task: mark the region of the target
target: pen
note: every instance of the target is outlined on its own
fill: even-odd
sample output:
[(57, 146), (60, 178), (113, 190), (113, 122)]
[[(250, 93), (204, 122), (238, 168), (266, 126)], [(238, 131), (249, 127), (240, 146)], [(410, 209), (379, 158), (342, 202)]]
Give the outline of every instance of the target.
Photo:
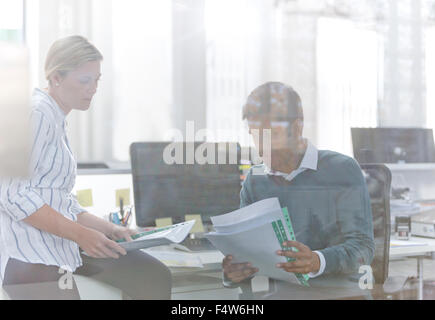
[(130, 208), (125, 218), (123, 224), (124, 222), (124, 226), (127, 226), (128, 222), (129, 219), (131, 215), (132, 209)]
[(120, 198), (120, 207), (121, 221), (125, 220), (124, 219), (124, 213), (123, 202), (123, 198)]

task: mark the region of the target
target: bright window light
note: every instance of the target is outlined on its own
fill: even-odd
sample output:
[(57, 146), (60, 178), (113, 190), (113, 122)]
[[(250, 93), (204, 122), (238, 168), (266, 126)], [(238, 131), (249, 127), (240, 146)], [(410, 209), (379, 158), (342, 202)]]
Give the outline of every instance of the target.
[(431, 27), (426, 30), (426, 63), (427, 99), (426, 103), (427, 107), (427, 112), (426, 116), (427, 122), (427, 127), (435, 129), (435, 27)]
[(205, 6), (205, 25), (208, 38), (217, 40), (218, 39), (239, 39), (256, 30), (258, 26), (253, 18), (252, 10), (253, 6), (251, 5), (249, 0), (207, 0)]
[(0, 29), (17, 30), (22, 29), (23, 25), (23, 1), (17, 0), (0, 0)]

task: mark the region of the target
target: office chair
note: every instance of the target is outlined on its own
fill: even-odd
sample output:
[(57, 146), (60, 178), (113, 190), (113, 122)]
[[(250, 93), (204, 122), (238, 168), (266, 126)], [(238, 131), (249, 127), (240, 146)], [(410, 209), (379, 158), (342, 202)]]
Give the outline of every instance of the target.
[(384, 284), (388, 277), (390, 238), (391, 229), (390, 212), (390, 198), (391, 180), (392, 178), (390, 170), (383, 164), (361, 164), (361, 168), (365, 177), (367, 187), (369, 192), (371, 204), (373, 222), (375, 249), (375, 254), (371, 266), (373, 271), (373, 275), (375, 280), (375, 284), (382, 285)]
[(375, 282), (373, 293), (378, 293), (384, 296), (399, 293), (407, 284), (410, 279), (409, 277), (388, 277), (389, 263), (389, 256), (391, 229), (390, 208), (390, 197), (392, 176), (390, 170), (384, 164), (360, 164), (362, 170), (364, 174), (370, 197), (373, 221), (375, 248), (375, 254), (371, 265)]

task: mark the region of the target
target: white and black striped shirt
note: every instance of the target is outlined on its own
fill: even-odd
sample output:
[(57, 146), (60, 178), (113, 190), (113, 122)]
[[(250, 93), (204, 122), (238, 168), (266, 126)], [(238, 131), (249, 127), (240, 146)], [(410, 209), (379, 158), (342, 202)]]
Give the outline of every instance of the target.
[(32, 98), (32, 105), (31, 122), (33, 126), (33, 144), (31, 156), (31, 176), (27, 179), (4, 179), (0, 181), (0, 285), (3, 279), (6, 266), (10, 257), (24, 262), (58, 266), (72, 272), (78, 267), (82, 265), (78, 245), (74, 242), (37, 229), (22, 221), (46, 204), (72, 221), (77, 221), (76, 215), (85, 211), (79, 204), (71, 192), (75, 182), (76, 170), (76, 162), (69, 145), (65, 130), (65, 115), (55, 101), (44, 91), (35, 88)]

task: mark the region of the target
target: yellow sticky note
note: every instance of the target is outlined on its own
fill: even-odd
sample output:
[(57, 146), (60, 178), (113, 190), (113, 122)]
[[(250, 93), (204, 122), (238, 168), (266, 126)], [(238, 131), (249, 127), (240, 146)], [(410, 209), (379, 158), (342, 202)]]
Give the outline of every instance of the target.
[(185, 221), (196, 220), (195, 223), (190, 232), (193, 233), (198, 233), (205, 232), (205, 230), (202, 221), (201, 215), (197, 214), (193, 214), (195, 215), (185, 215)]
[(157, 227), (164, 227), (169, 226), (173, 224), (172, 219), (173, 218), (159, 218), (161, 219), (157, 219), (155, 220), (156, 226)]
[(84, 207), (92, 207), (93, 205), (92, 189), (87, 189), (85, 190), (78, 190), (77, 193), (77, 199), (80, 205)]
[(129, 206), (130, 204), (130, 189), (118, 189), (120, 190), (116, 190), (116, 202), (115, 206), (118, 207), (120, 207), (120, 200), (122, 197), (123, 201), (123, 205), (125, 206)]
[(249, 170), (251, 167), (251, 165), (239, 165), (239, 170)]

